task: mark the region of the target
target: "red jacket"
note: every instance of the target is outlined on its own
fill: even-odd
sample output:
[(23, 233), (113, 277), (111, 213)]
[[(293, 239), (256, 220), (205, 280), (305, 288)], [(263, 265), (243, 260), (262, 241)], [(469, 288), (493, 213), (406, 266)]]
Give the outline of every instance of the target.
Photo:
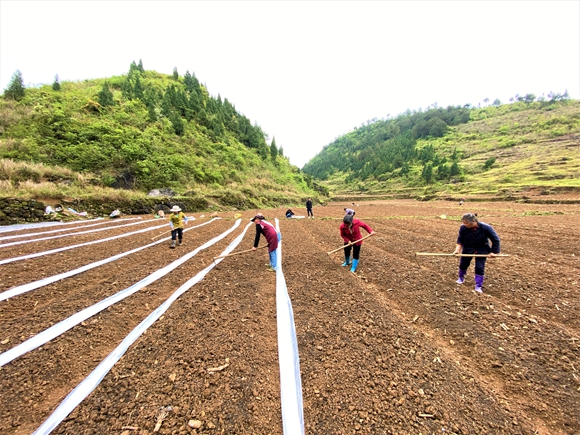
[(256, 234), (255, 238), (254, 247), (257, 248), (259, 243), (260, 235), (264, 234), (265, 237), (268, 244), (268, 251), (271, 252), (276, 250), (278, 246), (278, 233), (276, 229), (273, 224), (262, 219), (259, 223), (256, 223)]
[[(362, 238), (360, 227), (364, 228), (369, 234), (373, 232), (370, 226), (363, 222), (357, 219), (353, 219), (352, 228), (349, 228), (346, 224), (342, 223), (340, 227), (340, 233), (345, 243), (349, 243), (353, 242)], [(363, 241), (356, 243), (356, 245), (361, 245)]]

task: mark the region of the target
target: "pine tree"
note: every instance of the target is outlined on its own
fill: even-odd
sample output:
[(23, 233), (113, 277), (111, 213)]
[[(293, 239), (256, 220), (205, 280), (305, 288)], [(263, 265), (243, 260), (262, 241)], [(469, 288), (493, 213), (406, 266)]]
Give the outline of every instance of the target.
[(450, 168), (450, 176), (460, 175), (460, 170), (459, 166), (457, 162), (453, 162), (453, 163)]
[(141, 59), (140, 58), (137, 68), (142, 74), (144, 71), (144, 69), (143, 64)]
[(173, 72), (173, 79), (177, 81), (179, 79), (179, 75), (176, 67), (174, 67)]
[(108, 82), (105, 82), (101, 90), (98, 95), (98, 101), (100, 105), (105, 107), (108, 106), (113, 106), (115, 103), (112, 92), (110, 90)]
[(138, 70), (138, 67), (134, 60), (132, 61), (130, 65), (128, 76), (130, 77), (135, 70)]
[(270, 147), (270, 153), (272, 160), (275, 160), (278, 155), (278, 149), (276, 145), (275, 138), (273, 138)]
[(157, 121), (157, 114), (154, 105), (149, 105), (148, 108), (148, 117), (150, 122), (154, 122)]
[(8, 86), (4, 94), (4, 99), (11, 99), (16, 101), (20, 101), (24, 97), (25, 93), (25, 88), (23, 84), (23, 80), (21, 72), (18, 69), (13, 75), (11, 81)]
[(134, 91), (133, 86), (128, 76), (122, 84), (121, 87), (122, 97), (128, 100), (132, 100), (134, 97)]
[(143, 87), (140, 80), (139, 75), (136, 75), (134, 89), (134, 97), (140, 99), (141, 101), (145, 101)]
[(55, 91), (59, 91), (61, 90), (61, 86), (59, 80), (58, 73), (56, 76), (55, 74), (55, 79), (52, 85), (52, 89)]
[(166, 92), (161, 101), (161, 112), (163, 115), (168, 117), (172, 112), (173, 110), (172, 97), (170, 94), (169, 89), (171, 88), (167, 88)]
[(185, 127), (182, 119), (177, 113), (173, 112), (168, 117), (171, 123), (175, 133), (180, 136), (184, 134)]
[(184, 82), (186, 89), (188, 92), (192, 92), (193, 90), (194, 83), (191, 75), (188, 69), (186, 72), (184, 76)]
[(429, 162), (425, 164), (425, 165), (422, 172), (422, 177), (428, 185), (429, 184), (430, 184), (432, 180), (433, 176), (433, 167), (431, 162)]

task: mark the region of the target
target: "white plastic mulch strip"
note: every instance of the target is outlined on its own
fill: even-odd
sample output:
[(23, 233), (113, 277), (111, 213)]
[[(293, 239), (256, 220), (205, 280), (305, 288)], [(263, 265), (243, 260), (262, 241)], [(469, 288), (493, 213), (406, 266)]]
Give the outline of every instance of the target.
[[(161, 305), (155, 310), (135, 328), (129, 334), (119, 345), (116, 349), (107, 356), (76, 388), (72, 390), (56, 409), (32, 435), (41, 435), (48, 434), (59, 424), (95, 389), (104, 377), (127, 350), (150, 326), (164, 314), (174, 301), (193, 286), (202, 280), (208, 272), (224, 259), (218, 259), (181, 286)], [(244, 230), (220, 255), (228, 255), (234, 248), (238, 246), (248, 228), (253, 223), (249, 223)], [(238, 226), (241, 221), (239, 218), (235, 224)]]
[[(292, 305), (287, 290), (287, 285), (282, 270), (282, 241), (280, 241), (277, 250), (276, 289), (277, 328), (278, 338), (278, 347), (280, 374), (281, 406), (284, 435), (293, 435), (304, 434), (303, 403), (300, 370), (300, 364)], [(279, 232), (279, 220), (275, 219), (276, 227)]]
[(44, 344), (58, 336), (85, 320), (93, 316), (101, 311), (133, 294), (164, 276), (194, 256), (200, 251), (209, 247), (221, 240), (239, 226), (241, 220), (239, 218), (234, 225), (228, 230), (175, 261), (151, 274), (135, 284), (75, 314), (43, 331), (0, 355), (0, 367), (1, 367), (24, 354)]
[[(73, 270), (52, 276), (26, 284), (14, 287), (0, 293), (0, 302), (13, 297), (47, 285), (72, 276), (114, 261), (128, 255), (135, 253), (163, 242), (165, 242), (171, 237), (166, 237), (144, 246), (98, 261), (94, 262)], [(216, 219), (214, 219), (184, 230), (184, 232), (195, 229), (213, 222)]]
[(34, 258), (60, 252), (67, 250), (73, 249), (84, 246), (92, 245), (133, 235), (149, 231), (166, 227), (167, 223), (164, 224), (159, 226), (157, 226), (143, 229), (132, 232), (92, 241), (80, 244), (73, 245), (55, 249), (26, 255), (18, 257), (8, 258), (9, 259), (0, 260), (0, 265), (22, 260)]
[[(45, 231), (36, 233), (32, 233), (15, 235), (0, 237), (0, 240), (6, 240), (10, 239), (30, 237), (39, 235), (43, 235), (56, 233), (66, 231), (70, 231), (74, 230), (87, 228), (109, 224), (114, 222), (116, 224), (122, 222), (118, 220), (116, 221), (106, 221), (88, 225), (83, 225), (78, 227), (68, 228), (63, 228), (55, 230), (49, 231)], [(128, 219), (123, 219), (123, 221), (136, 220), (142, 218), (130, 218)]]
[(47, 240), (58, 238), (62, 238), (67, 237), (90, 233), (98, 232), (121, 228), (130, 226), (137, 225), (153, 221), (156, 219), (151, 219), (149, 220), (144, 220), (144, 221), (128, 223), (129, 224), (118, 225), (112, 228), (102, 228), (84, 231), (74, 233), (70, 233), (54, 236), (39, 238), (31, 240), (18, 241), (0, 244), (0, 248), (3, 248), (15, 245), (30, 243)]
[[(64, 225), (78, 224), (81, 221), (57, 222), (52, 221), (50, 222), (42, 222), (21, 224), (17, 224), (5, 226), (0, 226), (0, 233), (6, 232), (26, 230), (30, 229), (46, 227)], [(94, 219), (86, 220), (81, 222), (90, 222), (98, 220), (102, 220), (104, 218), (96, 218)]]

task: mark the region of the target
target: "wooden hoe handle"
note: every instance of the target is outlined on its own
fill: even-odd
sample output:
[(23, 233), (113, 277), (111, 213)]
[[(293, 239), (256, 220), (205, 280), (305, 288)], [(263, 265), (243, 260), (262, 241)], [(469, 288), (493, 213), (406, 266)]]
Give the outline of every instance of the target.
[[(246, 250), (233, 253), (226, 255), (215, 257), (214, 256), (214, 261), (221, 258), (224, 258), (241, 254), (253, 251), (253, 249), (248, 249), (250, 250)], [(262, 246), (255, 249), (261, 249), (267, 247), (268, 247), (268, 245), (264, 245)]]
[[(416, 252), (415, 255), (418, 256), (443, 256), (464, 257), (487, 257), (491, 258), (491, 256), (487, 254), (468, 254), (438, 253)], [(497, 254), (493, 257), (509, 257), (509, 255), (507, 254)]]
[(351, 246), (368, 238), (375, 234), (376, 233), (371, 233), (364, 237), (363, 237), (360, 239), (352, 242), (334, 250), (327, 252), (328, 255), (341, 250), (347, 247)]

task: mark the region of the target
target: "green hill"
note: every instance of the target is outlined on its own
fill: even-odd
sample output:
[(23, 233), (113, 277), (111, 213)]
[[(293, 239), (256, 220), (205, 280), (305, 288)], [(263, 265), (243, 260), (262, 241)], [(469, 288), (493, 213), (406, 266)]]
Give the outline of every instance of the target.
[(17, 71), (0, 102), (0, 196), (30, 199), (141, 199), (152, 189), (165, 189), (177, 196), (199, 199), (198, 204), (211, 204), (217, 207), (262, 208), (302, 203), (309, 195), (319, 202), (324, 201), (331, 191), (334, 198), (409, 197), (507, 196), (532, 189), (548, 193), (566, 190), (580, 191), (580, 102), (559, 94), (537, 99), (531, 94), (517, 98), (515, 103), (502, 105), (498, 100), (484, 108), (461, 106), (410, 111), (391, 119), (370, 122), (337, 139), (326, 147), (300, 170), (289, 163), (281, 148), (225, 98), (211, 95), (206, 87), (191, 73), (168, 75), (146, 70), (133, 61), (127, 74), (103, 79), (65, 82), (25, 89)]
[(497, 104), (482, 108), (463, 107), (431, 108), (424, 111), (405, 113), (393, 119), (377, 121), (342, 136), (327, 146), (303, 168), (303, 172), (321, 180), (335, 198), (395, 196), (418, 197), (455, 197), (467, 195), (504, 196), (525, 192), (532, 189), (547, 193), (566, 191), (580, 191), (580, 101), (570, 100), (564, 95), (550, 95), (550, 100), (521, 99), (511, 104)]
[(205, 86), (189, 71), (181, 76), (176, 70), (170, 75), (144, 70), (142, 64), (133, 62), (127, 74), (110, 78), (61, 83), (56, 77), (54, 84), (24, 89), (20, 73), (16, 73), (0, 101), (0, 185), (3, 196), (31, 198), (144, 197), (151, 189), (170, 189), (179, 196), (192, 196), (208, 198), (210, 203), (247, 208), (255, 208), (300, 203), (308, 196), (319, 198), (325, 191), (289, 162), (273, 139), (269, 139), (257, 124), (253, 124), (225, 98), (210, 95)]

